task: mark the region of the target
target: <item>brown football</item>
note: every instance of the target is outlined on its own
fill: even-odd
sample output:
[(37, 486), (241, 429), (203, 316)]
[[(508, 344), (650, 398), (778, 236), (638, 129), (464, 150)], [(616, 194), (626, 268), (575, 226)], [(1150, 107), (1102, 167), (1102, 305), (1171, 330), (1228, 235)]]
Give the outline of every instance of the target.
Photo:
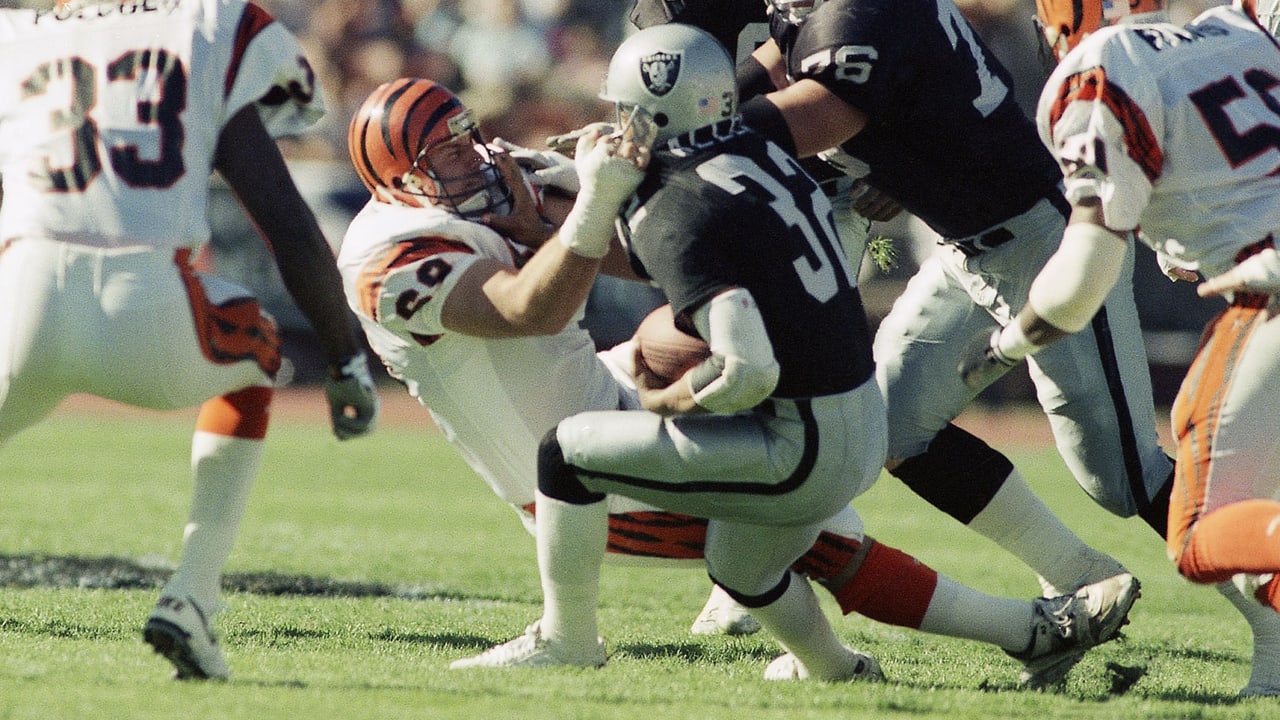
[(635, 335), (641, 358), (653, 373), (668, 383), (672, 382), (682, 376), (686, 371), (699, 363), (711, 354), (709, 347), (705, 341), (679, 330), (674, 324), (672, 311), (669, 305), (662, 305), (647, 315), (638, 326)]

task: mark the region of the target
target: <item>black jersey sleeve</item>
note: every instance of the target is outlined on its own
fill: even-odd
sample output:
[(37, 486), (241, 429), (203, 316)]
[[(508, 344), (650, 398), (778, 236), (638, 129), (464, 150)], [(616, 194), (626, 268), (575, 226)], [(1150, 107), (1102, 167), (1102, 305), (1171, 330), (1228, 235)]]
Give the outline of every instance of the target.
[(787, 34), (788, 47), (780, 45), (786, 54), (789, 75), (796, 79), (814, 79), (850, 105), (873, 117), (883, 116), (885, 108), (893, 103), (893, 97), (911, 72), (909, 49), (913, 41), (908, 28), (898, 27), (897, 12), (891, 0), (860, 0), (856, 2), (828, 2), (812, 14), (801, 31)]
[(641, 205), (631, 213), (631, 247), (668, 298), (676, 314), (687, 314), (724, 289), (741, 286), (750, 292), (757, 303), (782, 371), (776, 395), (787, 397), (817, 396), (848, 390), (868, 378), (872, 368), (867, 321), (856, 286), (856, 275), (844, 256), (831, 217), (830, 204), (817, 185), (794, 158), (747, 129), (709, 146), (705, 152), (679, 156), (658, 152), (657, 162), (671, 161), (671, 171), (654, 184), (640, 188)]
[(869, 169), (868, 181), (945, 237), (959, 238), (987, 229), (1023, 212), (1040, 199), (1055, 194), (1061, 176), (1052, 157), (1040, 142), (1034, 125), (1015, 101), (1010, 75), (951, 0), (826, 0), (798, 30), (775, 29), (775, 40), (782, 36), (789, 70), (794, 77), (812, 79), (867, 116), (867, 124), (860, 132), (840, 145), (842, 150), (864, 162)]
[(749, 25), (767, 23), (766, 3), (762, 0), (636, 0), (630, 15), (631, 22), (640, 29), (671, 22), (693, 25), (707, 31), (723, 44), (732, 56), (738, 48), (740, 33)]

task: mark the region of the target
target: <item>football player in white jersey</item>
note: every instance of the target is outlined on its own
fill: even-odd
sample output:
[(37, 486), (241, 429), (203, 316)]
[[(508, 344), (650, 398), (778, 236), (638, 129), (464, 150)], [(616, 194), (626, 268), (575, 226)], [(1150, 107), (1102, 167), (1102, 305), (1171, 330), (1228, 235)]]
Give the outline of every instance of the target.
[[(627, 400), (626, 374), (615, 375), (596, 356), (592, 336), (580, 325), (585, 295), (595, 277), (596, 259), (562, 258), (576, 275), (559, 274), (560, 286), (538, 286), (538, 265), (520, 271), (566, 215), (579, 186), (577, 169), (568, 157), (516, 149), (516, 155), (552, 161), (525, 181), (513, 162), (501, 171), (503, 141), (483, 142), (473, 113), (448, 89), (428, 79), (402, 78), (374, 89), (349, 124), (349, 149), (354, 167), (373, 195), (346, 232), (338, 258), (347, 296), (372, 346), (393, 376), (401, 380), (467, 462), (516, 513), (532, 534), (537, 441), (562, 418), (588, 408), (615, 408)], [(705, 520), (655, 513), (652, 507), (617, 497), (612, 508), (613, 558), (642, 561), (651, 557), (678, 562), (699, 558)], [(722, 593), (713, 593), (693, 629), (695, 633), (747, 633), (759, 629), (754, 620)], [(605, 261), (614, 273), (627, 274), (616, 253)]]
[(201, 405), (193, 440), (194, 498), (183, 536), (182, 559), (146, 623), (143, 638), (175, 665), (177, 678), (227, 678), (228, 668), (213, 630), (213, 615), (221, 609), (220, 581), (263, 451), (274, 376), (282, 361), (277, 328), (248, 290), (191, 269), (191, 256), (211, 235), (206, 212), (210, 172), (218, 170), (269, 241), (285, 283), (318, 334), (330, 366), (328, 395), (334, 432), (340, 440), (367, 433), (377, 416), (377, 396), (356, 331), (343, 302), (340, 281), (331, 250), (289, 175), (271, 134), (297, 131), (315, 121), (324, 111), (318, 87), (296, 39), (259, 6), (240, 0), (114, 1), (107, 3), (82, 2), (44, 10), (0, 10), (0, 173), (5, 191), (0, 213), (0, 443), (38, 422), (72, 393), (86, 393), (145, 408), (168, 409)]
[(1280, 223), (1280, 46), (1257, 22), (1249, 6), (1212, 7), (1184, 26), (1126, 15), (1128, 6), (1092, 0), (1061, 3), (1041, 0), (1040, 17), (1050, 49), (1060, 61), (1040, 97), (1036, 118), (1041, 139), (1059, 161), (1072, 211), (1061, 245), (1031, 286), (1028, 302), (1013, 322), (975, 347), (961, 364), (961, 374), (971, 381), (994, 368), (1012, 364), (1082, 327), (1116, 281), (1129, 244), (1142, 239), (1173, 267), (1204, 276), (1200, 296), (1224, 296), (1230, 305), (1209, 324), (1172, 409), (1172, 425), (1178, 444), (1166, 546), (1180, 573), (1194, 582), (1220, 584), (1230, 580), (1246, 594), (1237, 604), (1254, 628), (1254, 665), (1243, 695), (1280, 695), (1280, 637), (1275, 630), (1276, 610), (1280, 610), (1280, 545), (1274, 532), (1280, 515), (1280, 449), (1273, 424), (1280, 409), (1280, 321), (1276, 319), (1276, 294), (1280, 292), (1280, 259), (1274, 246)]

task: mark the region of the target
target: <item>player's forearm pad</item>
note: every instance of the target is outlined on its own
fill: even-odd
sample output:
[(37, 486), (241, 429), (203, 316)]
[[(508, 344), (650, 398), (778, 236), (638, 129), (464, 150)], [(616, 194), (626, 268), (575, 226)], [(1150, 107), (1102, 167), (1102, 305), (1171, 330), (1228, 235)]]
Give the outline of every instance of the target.
[(575, 159), (580, 185), (580, 191), (558, 234), (559, 241), (576, 254), (597, 260), (607, 254), (613, 234), (614, 222), (623, 201), (630, 197), (643, 177), (643, 173), (632, 161), (614, 156), (609, 141), (597, 142), (587, 136), (579, 140)]
[(1068, 225), (1058, 249), (1040, 271), (1029, 290), (1028, 303), (1040, 317), (1057, 328), (1074, 333), (1085, 327), (1103, 304), (1108, 294), (1118, 279), (1124, 263), (1127, 240), (1096, 224), (1076, 222)]
[(750, 293), (745, 288), (736, 288), (717, 295), (695, 313), (694, 321), (699, 330), (708, 340), (713, 356), (686, 375), (695, 401), (700, 407), (715, 413), (733, 413), (756, 406), (772, 393), (778, 382), (780, 370), (763, 322)]

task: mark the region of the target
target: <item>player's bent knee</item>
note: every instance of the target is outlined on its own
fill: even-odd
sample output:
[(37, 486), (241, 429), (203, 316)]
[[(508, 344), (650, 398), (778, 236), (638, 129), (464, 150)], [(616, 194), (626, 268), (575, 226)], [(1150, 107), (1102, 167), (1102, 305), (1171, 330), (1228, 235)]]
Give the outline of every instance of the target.
[(1193, 537), (1189, 532), (1187, 538), (1188, 542), (1181, 547), (1179, 551), (1173, 552), (1171, 557), (1179, 574), (1183, 577), (1192, 582), (1200, 584), (1211, 582), (1202, 571), (1201, 565), (1197, 560), (1197, 554), (1192, 547)]
[(1081, 487), (1090, 498), (1103, 509), (1112, 514), (1122, 518), (1128, 518), (1138, 513), (1138, 507), (1128, 488), (1113, 488), (1083, 483), (1079, 483)]
[(1013, 470), (1013, 465), (1006, 457), (975, 436), (950, 423), (937, 434), (925, 452), (900, 463), (889, 471), (932, 505), (952, 516), (966, 525), (991, 501)]
[(556, 428), (552, 428), (544, 437), (539, 447), (538, 456), (538, 489), (544, 495), (570, 504), (589, 504), (603, 500), (606, 495), (589, 490), (578, 476), (575, 468), (565, 461)]
[(1229, 578), (1234, 572), (1227, 571), (1217, 563), (1213, 562), (1213, 552), (1214, 538), (1203, 526), (1204, 516), (1197, 521), (1186, 526), (1184, 531), (1173, 533), (1167, 540), (1168, 554), (1179, 574), (1191, 582), (1199, 584), (1215, 584)]

